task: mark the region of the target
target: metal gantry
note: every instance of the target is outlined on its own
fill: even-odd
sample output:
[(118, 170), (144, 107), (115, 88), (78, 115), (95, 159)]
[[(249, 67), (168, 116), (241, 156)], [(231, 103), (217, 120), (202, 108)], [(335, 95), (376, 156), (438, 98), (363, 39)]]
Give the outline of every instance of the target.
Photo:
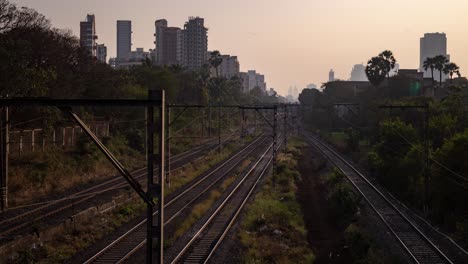
[[(0, 99), (0, 106), (4, 109), (13, 106), (33, 106), (56, 107), (72, 117), (129, 184), (146, 203), (148, 210), (147, 221), (148, 225), (147, 232), (147, 254), (146, 263), (153, 263), (153, 252), (156, 251), (156, 263), (162, 263), (163, 257), (163, 235), (164, 223), (163, 219), (164, 215), (163, 211), (164, 205), (164, 173), (165, 169), (164, 162), (164, 150), (165, 106), (165, 97), (164, 90), (149, 91), (149, 98), (145, 100), (109, 99), (62, 99), (40, 98), (4, 98)], [(109, 106), (118, 107), (145, 107), (147, 116), (147, 155), (148, 183), (147, 192), (145, 192), (137, 180), (134, 179), (130, 173), (105, 146), (72, 109), (73, 106), (79, 106), (105, 107)], [(154, 137), (155, 133), (154, 116), (154, 108), (159, 107), (159, 119), (157, 127), (159, 138), (159, 152), (156, 159), (159, 165), (159, 182), (155, 185), (153, 176), (155, 159), (154, 150)], [(5, 141), (5, 132), (8, 132), (4, 122), (9, 120), (2, 115), (1, 129), (2, 135), (2, 185), (7, 184), (8, 164), (5, 154), (6, 149), (3, 146), (7, 144), (7, 137)], [(158, 203), (159, 217), (156, 226), (153, 226), (153, 213), (156, 199)], [(156, 239), (157, 250), (153, 250), (153, 239)], [(5, 191), (4, 196), (8, 195)]]

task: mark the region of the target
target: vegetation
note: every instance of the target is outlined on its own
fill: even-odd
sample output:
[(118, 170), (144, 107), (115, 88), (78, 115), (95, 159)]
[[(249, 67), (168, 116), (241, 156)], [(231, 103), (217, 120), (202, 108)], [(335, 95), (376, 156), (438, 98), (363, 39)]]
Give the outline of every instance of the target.
[(145, 207), (145, 203), (132, 201), (131, 202), (120, 206), (115, 210), (104, 213), (99, 218), (94, 218), (68, 229), (63, 233), (57, 233), (50, 237), (46, 241), (42, 241), (43, 245), (35, 248), (27, 248), (18, 252), (18, 256), (14, 259), (5, 260), (7, 264), (37, 263), (52, 264), (64, 263), (78, 252), (90, 246), (133, 218), (141, 213)]
[[(351, 157), (397, 197), (432, 222), (463, 243), (468, 244), (467, 233), (467, 220), (468, 212), (464, 204), (468, 203), (466, 167), (466, 155), (461, 154), (466, 147), (468, 117), (466, 111), (468, 88), (468, 81), (461, 79), (447, 82), (436, 87), (436, 97), (424, 97), (420, 87), (410, 78), (396, 76), (389, 78), (385, 85), (364, 87), (357, 93), (351, 89), (345, 89), (341, 84), (334, 82), (324, 84), (323, 91), (313, 90), (304, 90), (299, 97), (300, 103), (309, 107), (303, 113), (305, 123), (307, 127), (335, 145), (339, 149)], [(442, 56), (428, 59), (424, 65), (427, 70), (450, 68), (453, 75), (457, 75), (458, 67), (448, 66), (446, 58)], [(397, 107), (392, 109), (381, 109), (382, 105), (392, 105)], [(353, 103), (345, 107), (334, 104), (344, 102)], [(382, 64), (379, 68), (381, 79), (385, 70)], [(398, 106), (420, 106), (415, 108), (398, 108)], [(427, 158), (429, 166), (425, 166)]]
[(369, 60), (365, 69), (365, 72), (369, 80), (373, 85), (378, 86), (384, 81), (386, 77), (388, 78), (390, 77), (390, 73), (394, 68), (396, 63), (396, 59), (394, 57), (392, 52), (388, 50), (385, 50), (377, 56), (372, 58)]
[[(19, 7), (7, 0), (0, 0), (0, 82), (0, 97), (32, 97), (114, 99), (145, 99), (150, 89), (165, 89), (167, 102), (171, 104), (251, 104), (261, 102), (273, 103), (280, 99), (276, 96), (269, 96), (262, 91), (255, 91), (251, 94), (242, 93), (242, 81), (237, 77), (229, 79), (217, 76), (211, 76), (211, 67), (218, 68), (221, 54), (214, 52), (208, 64), (196, 71), (190, 71), (179, 65), (166, 67), (153, 65), (151, 61), (145, 61), (143, 65), (134, 67), (128, 70), (116, 70), (105, 64), (97, 62), (80, 44), (78, 38), (69, 31), (54, 28), (46, 17), (32, 9)], [(110, 168), (86, 137), (81, 137), (77, 151), (51, 149), (45, 152), (28, 154), (27, 159), (33, 162), (24, 166), (26, 158), (22, 157), (12, 161), (11, 171), (13, 187), (9, 188), (14, 192), (37, 194), (29, 191), (41, 187), (41, 195), (46, 195), (55, 190), (86, 182), (108, 172)], [(145, 117), (143, 109), (115, 108), (74, 108), (79, 116), (87, 120), (107, 120), (110, 124), (110, 136), (104, 143), (116, 152), (122, 163), (129, 167), (140, 165), (145, 153)], [(219, 127), (216, 119), (207, 127), (208, 122), (197, 122), (202, 118), (206, 118), (209, 113), (198, 111), (187, 111), (171, 127), (171, 153), (175, 154), (187, 149), (197, 143), (193, 136), (206, 137), (205, 131)], [(57, 109), (50, 108), (12, 107), (10, 111), (11, 120), (17, 130), (32, 128), (43, 128), (46, 133), (51, 133), (51, 128), (74, 124)], [(221, 130), (227, 131), (231, 128), (227, 111), (220, 110)], [(27, 197), (18, 197), (18, 200), (27, 200)], [(23, 184), (32, 181), (31, 185)], [(25, 189), (21, 186), (32, 186)], [(178, 109), (173, 114), (179, 114)]]
[(301, 152), (299, 148), (303, 143), (296, 139), (290, 141), (287, 153), (279, 154), (278, 174), (274, 177), (269, 177), (266, 181), (261, 190), (256, 196), (252, 204), (248, 205), (245, 215), (241, 224), (241, 229), (239, 237), (241, 242), (246, 248), (246, 252), (244, 258), (244, 263), (312, 263), (315, 258), (307, 242), (306, 233), (301, 207), (296, 199), (296, 185), (300, 180), (300, 175), (297, 169), (297, 159)]

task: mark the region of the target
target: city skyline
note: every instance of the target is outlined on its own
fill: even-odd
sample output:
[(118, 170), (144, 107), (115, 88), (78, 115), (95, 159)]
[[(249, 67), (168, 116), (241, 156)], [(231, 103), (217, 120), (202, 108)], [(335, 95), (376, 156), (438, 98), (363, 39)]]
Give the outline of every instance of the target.
[[(280, 94), (285, 95), (290, 85), (295, 84), (302, 88), (309, 83), (321, 84), (327, 80), (329, 70), (334, 69), (336, 78), (348, 79), (353, 66), (358, 63), (366, 63), (368, 59), (385, 49), (392, 50), (402, 68), (411, 69), (419, 69), (419, 40), (425, 33), (446, 32), (448, 41), (448, 52), (451, 56), (451, 60), (460, 66), (462, 75), (465, 75), (468, 64), (468, 55), (464, 48), (468, 45), (468, 40), (463, 26), (467, 20), (463, 13), (468, 7), (467, 1), (454, 1), (453, 5), (442, 5), (433, 0), (409, 2), (398, 0), (386, 5), (381, 1), (361, 1), (359, 6), (349, 2), (336, 0), (325, 3), (314, 3), (310, 1), (298, 0), (287, 3), (272, 3), (263, 0), (252, 2), (244, 1), (220, 3), (210, 0), (194, 3), (182, 0), (167, 2), (142, 0), (137, 3), (125, 1), (69, 1), (47, 0), (40, 1), (26, 0), (14, 0), (18, 5), (33, 8), (47, 16), (51, 21), (54, 27), (72, 30), (74, 35), (79, 36), (79, 23), (88, 13), (96, 15), (96, 29), (100, 44), (106, 44), (108, 57), (114, 57), (116, 53), (116, 31), (115, 24), (117, 20), (131, 20), (133, 32), (132, 39), (132, 47), (154, 48), (154, 21), (158, 19), (167, 19), (171, 25), (182, 26), (189, 16), (199, 16), (205, 18), (205, 24), (209, 29), (209, 50), (218, 50), (223, 54), (237, 55), (241, 64), (241, 72), (253, 69), (266, 75), (269, 87), (274, 87)], [(384, 6), (386, 14), (397, 14), (388, 19), (378, 19)], [(443, 20), (437, 20), (441, 13), (450, 14)], [(375, 38), (375, 34), (380, 34), (380, 38)]]

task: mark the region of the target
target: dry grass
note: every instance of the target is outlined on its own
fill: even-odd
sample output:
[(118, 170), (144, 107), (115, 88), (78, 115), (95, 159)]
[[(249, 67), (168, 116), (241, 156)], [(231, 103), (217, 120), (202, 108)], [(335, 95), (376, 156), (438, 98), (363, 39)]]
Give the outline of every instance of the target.
[(241, 171), (242, 171), (251, 163), (252, 159), (250, 158), (243, 161), (240, 166), (236, 169), (235, 173), (226, 178), (221, 184), (218, 189), (211, 191), (211, 192), (208, 198), (194, 206), (189, 216), (183, 221), (181, 225), (179, 225), (176, 231), (170, 240), (174, 241), (181, 236), (191, 228), (193, 224), (195, 224), (213, 205), (217, 201), (221, 195), (235, 180)]
[(24, 249), (18, 251), (18, 259), (10, 261), (9, 263), (35, 263), (46, 264), (64, 263), (72, 257), (78, 252), (90, 246), (98, 240), (109, 234), (123, 224), (129, 221), (141, 212), (145, 207), (144, 203), (140, 202), (138, 198), (126, 204), (121, 206), (110, 212), (102, 214), (69, 230), (62, 234), (56, 235), (49, 240), (44, 242), (43, 246), (33, 249)]

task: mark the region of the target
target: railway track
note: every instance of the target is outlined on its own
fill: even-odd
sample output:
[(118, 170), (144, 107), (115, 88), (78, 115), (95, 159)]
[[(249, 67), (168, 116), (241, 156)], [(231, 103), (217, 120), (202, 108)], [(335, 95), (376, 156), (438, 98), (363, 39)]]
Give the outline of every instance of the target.
[(400, 211), (396, 205), (362, 174), (341, 156), (326, 144), (314, 136), (304, 134), (305, 138), (325, 155), (336, 167), (342, 171), (356, 189), (373, 209), (397, 241), (408, 254), (415, 263), (427, 264), (444, 263), (453, 263), (453, 261), (440, 250), (407, 216)]
[[(166, 225), (170, 224), (175, 219), (185, 210), (198, 201), (200, 197), (208, 193), (213, 189), (215, 185), (221, 183), (223, 178), (233, 171), (241, 162), (248, 158), (248, 156), (257, 151), (259, 146), (261, 146), (266, 139), (260, 136), (244, 148), (219, 165), (211, 169), (193, 183), (187, 186), (172, 197), (167, 198), (168, 202), (165, 205)], [(86, 260), (84, 263), (121, 263), (127, 259), (145, 245), (146, 241), (146, 219), (140, 222), (128, 231), (116, 239), (104, 248)], [(158, 214), (157, 210), (154, 215)]]
[[(21, 210), (15, 215), (0, 214), (0, 244), (5, 241), (10, 237), (15, 235), (19, 232), (28, 228), (33, 224), (39, 222), (82, 204), (87, 202), (99, 195), (115, 190), (126, 187), (127, 185), (126, 181), (119, 176), (116, 176), (101, 183), (85, 189), (67, 197), (44, 204), (31, 209)], [(175, 170), (194, 160), (201, 158), (200, 154), (217, 146), (219, 140), (215, 139), (188, 151), (176, 155), (171, 158), (171, 165)], [(146, 168), (136, 170), (132, 174), (135, 179), (141, 181), (146, 179)], [(232, 138), (233, 134), (223, 138), (223, 144)]]
[[(272, 160), (271, 151), (273, 146), (271, 144), (250, 169), (235, 186), (204, 223), (171, 262), (172, 263), (207, 263), (211, 258), (235, 222), (238, 216), (251, 196), (260, 181), (267, 171)], [(280, 148), (281, 142), (277, 148)]]

